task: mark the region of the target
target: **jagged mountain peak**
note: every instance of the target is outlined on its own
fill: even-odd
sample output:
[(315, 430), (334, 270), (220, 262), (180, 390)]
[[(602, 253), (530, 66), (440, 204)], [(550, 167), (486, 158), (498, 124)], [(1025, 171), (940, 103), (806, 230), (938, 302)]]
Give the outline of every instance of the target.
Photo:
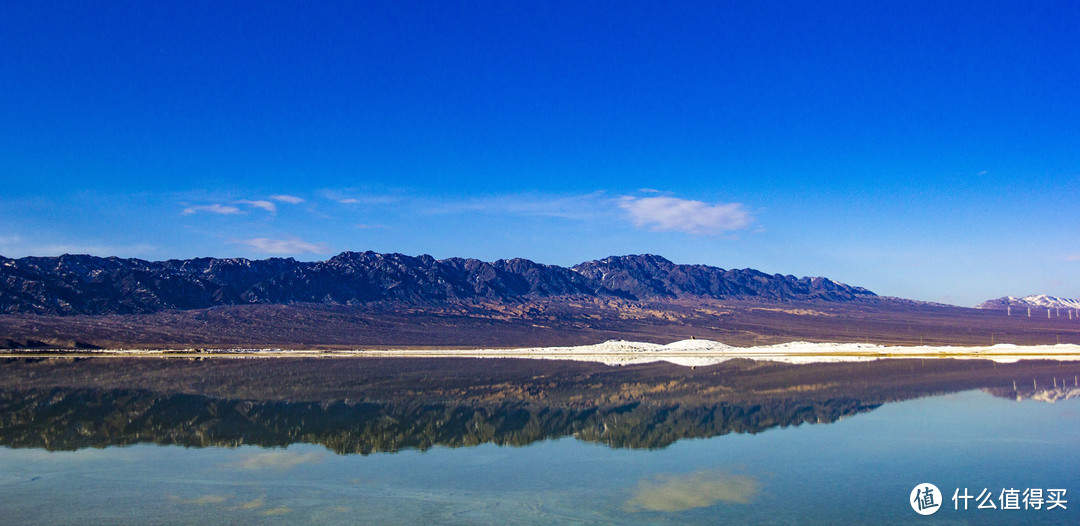
[(595, 263), (605, 265), (648, 267), (670, 268), (676, 264), (661, 256), (652, 254), (629, 254), (631, 255), (613, 256), (606, 257), (600, 260), (582, 263), (582, 265), (590, 263)]
[(836, 301), (847, 301), (876, 296), (871, 292), (862, 288), (849, 286), (827, 278), (796, 278), (790, 275), (770, 275), (754, 269), (725, 269), (711, 266), (676, 264), (660, 256), (645, 254), (643, 255), (616, 256), (576, 265), (573, 270), (599, 283), (603, 288), (624, 293), (636, 298), (687, 298), (698, 297), (713, 298), (750, 297), (769, 300), (818, 299)]

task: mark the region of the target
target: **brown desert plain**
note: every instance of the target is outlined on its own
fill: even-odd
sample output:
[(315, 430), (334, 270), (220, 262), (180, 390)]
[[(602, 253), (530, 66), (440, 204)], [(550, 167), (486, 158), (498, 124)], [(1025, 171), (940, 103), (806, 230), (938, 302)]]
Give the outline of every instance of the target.
[(926, 345), (981, 346), (1005, 343), (1024, 345), (1080, 344), (1080, 319), (1038, 310), (1030, 317), (1000, 310), (966, 308), (886, 298), (850, 303), (819, 301), (793, 302), (694, 299), (657, 302), (558, 298), (516, 303), (461, 302), (427, 306), (375, 305), (352, 306), (315, 304), (229, 306), (128, 315), (80, 315), (64, 316), (13, 314), (0, 316), (0, 349), (182, 349), (207, 348), (354, 349), (448, 349), (565, 346), (592, 344), (614, 339), (660, 343), (690, 338), (708, 339), (735, 346), (770, 345), (795, 341), (868, 343), (895, 346)]

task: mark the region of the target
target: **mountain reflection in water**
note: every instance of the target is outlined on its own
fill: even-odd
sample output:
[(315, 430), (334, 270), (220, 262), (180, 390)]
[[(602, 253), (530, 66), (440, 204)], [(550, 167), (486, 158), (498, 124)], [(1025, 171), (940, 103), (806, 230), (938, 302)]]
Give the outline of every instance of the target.
[(618, 367), (589, 363), (502, 359), (226, 359), (69, 358), (63, 359), (10, 359), (0, 363), (0, 446), (62, 450), (142, 443), (171, 444), (195, 447), (252, 445), (283, 446), (295, 443), (320, 444), (341, 454), (386, 452), (442, 446), (521, 445), (566, 436), (622, 448), (663, 448), (682, 438), (701, 438), (733, 433), (756, 433), (780, 426), (833, 422), (896, 401), (979, 388), (1005, 398), (1054, 398), (1046, 392), (1074, 389), (1080, 364), (1036, 361), (1007, 364), (964, 360), (886, 360), (866, 363), (791, 365), (740, 360), (694, 369), (663, 363)]

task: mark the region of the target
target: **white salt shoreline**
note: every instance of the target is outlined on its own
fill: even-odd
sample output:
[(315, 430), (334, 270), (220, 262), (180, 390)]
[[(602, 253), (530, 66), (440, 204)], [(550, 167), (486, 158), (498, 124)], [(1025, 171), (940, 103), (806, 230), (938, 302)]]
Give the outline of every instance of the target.
[(511, 358), (588, 361), (619, 365), (664, 361), (685, 366), (711, 365), (738, 358), (799, 364), (814, 363), (868, 361), (882, 359), (981, 359), (1004, 363), (1028, 360), (1080, 361), (1080, 345), (1070, 344), (1023, 346), (1008, 344), (967, 347), (941, 346), (889, 346), (855, 343), (794, 342), (768, 346), (736, 347), (709, 340), (693, 339), (677, 341), (667, 345), (617, 340), (584, 346), (501, 349), (439, 350), (295, 350), (267, 349), (163, 350), (131, 350), (39, 351), (25, 351), (0, 353), (4, 357), (36, 355), (68, 356), (227, 357), (327, 357), (417, 358)]
[(415, 351), (383, 350), (357, 351), (358, 355), (374, 357), (457, 357), (553, 359), (591, 361), (615, 365), (664, 361), (686, 366), (711, 365), (738, 358), (789, 363), (815, 363), (868, 361), (880, 359), (919, 358), (984, 359), (1004, 363), (1036, 359), (1043, 360), (1080, 361), (1080, 345), (1070, 344), (1027, 346), (1005, 344), (977, 347), (928, 346), (888, 346), (854, 343), (794, 342), (768, 346), (736, 347), (709, 340), (679, 340), (666, 345), (616, 340), (585, 346), (506, 349), (450, 350)]

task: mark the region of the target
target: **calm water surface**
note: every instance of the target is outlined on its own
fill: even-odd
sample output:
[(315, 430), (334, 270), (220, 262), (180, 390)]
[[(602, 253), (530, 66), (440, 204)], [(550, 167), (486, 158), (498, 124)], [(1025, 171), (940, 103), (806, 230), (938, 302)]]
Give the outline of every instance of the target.
[[(337, 400), (296, 407), (288, 400), (254, 407), (249, 397), (225, 403), (218, 398), (176, 398), (176, 385), (158, 390), (87, 390), (82, 381), (33, 383), (26, 365), (8, 367), (0, 468), (0, 516), (5, 524), (34, 524), (493, 523), (547, 524), (706, 523), (824, 524), (829, 523), (1060, 524), (1080, 522), (1080, 403), (1061, 364), (1040, 370), (994, 368), (898, 375), (896, 368), (865, 373), (879, 385), (808, 383), (789, 369), (682, 373), (671, 367), (651, 388), (668, 385), (670, 397), (633, 392), (612, 401), (610, 392), (580, 386), (601, 384), (623, 393), (658, 370), (628, 371), (629, 377), (602, 377), (592, 368), (516, 373), (470, 376), (462, 400), (505, 384), (520, 392), (520, 376), (548, 386), (544, 393), (499, 399), (494, 409), (465, 413), (456, 402), (434, 403), (432, 392), (441, 380), (393, 398), (382, 392), (379, 411), (334, 411)], [(993, 492), (995, 505), (1001, 489), (1064, 488), (1067, 509), (1009, 510), (954, 510), (951, 498), (956, 488)], [(934, 482), (946, 495), (939, 513), (921, 518), (907, 502), (910, 491), (919, 482)], [(1059, 387), (1027, 391), (1012, 391), (1010, 377), (1048, 373)], [(752, 383), (753, 396), (701, 395), (706, 386), (738, 383)], [(423, 444), (378, 451), (379, 433), (398, 433), (397, 442)], [(853, 371), (823, 368), (823, 380), (850, 377)], [(221, 415), (240, 411), (245, 422), (259, 424), (258, 432)], [(470, 441), (468, 426), (492, 426), (492, 432)], [(126, 371), (122, 376), (137, 385), (148, 371)], [(685, 381), (693, 396), (671, 386), (671, 381)], [(927, 377), (962, 387), (951, 392)], [(782, 393), (759, 382), (789, 384)], [(635, 442), (634, 432), (662, 437)], [(987, 385), (975, 390), (959, 377)], [(419, 442), (410, 432), (433, 435)], [(282, 445), (265, 446), (288, 436)]]

